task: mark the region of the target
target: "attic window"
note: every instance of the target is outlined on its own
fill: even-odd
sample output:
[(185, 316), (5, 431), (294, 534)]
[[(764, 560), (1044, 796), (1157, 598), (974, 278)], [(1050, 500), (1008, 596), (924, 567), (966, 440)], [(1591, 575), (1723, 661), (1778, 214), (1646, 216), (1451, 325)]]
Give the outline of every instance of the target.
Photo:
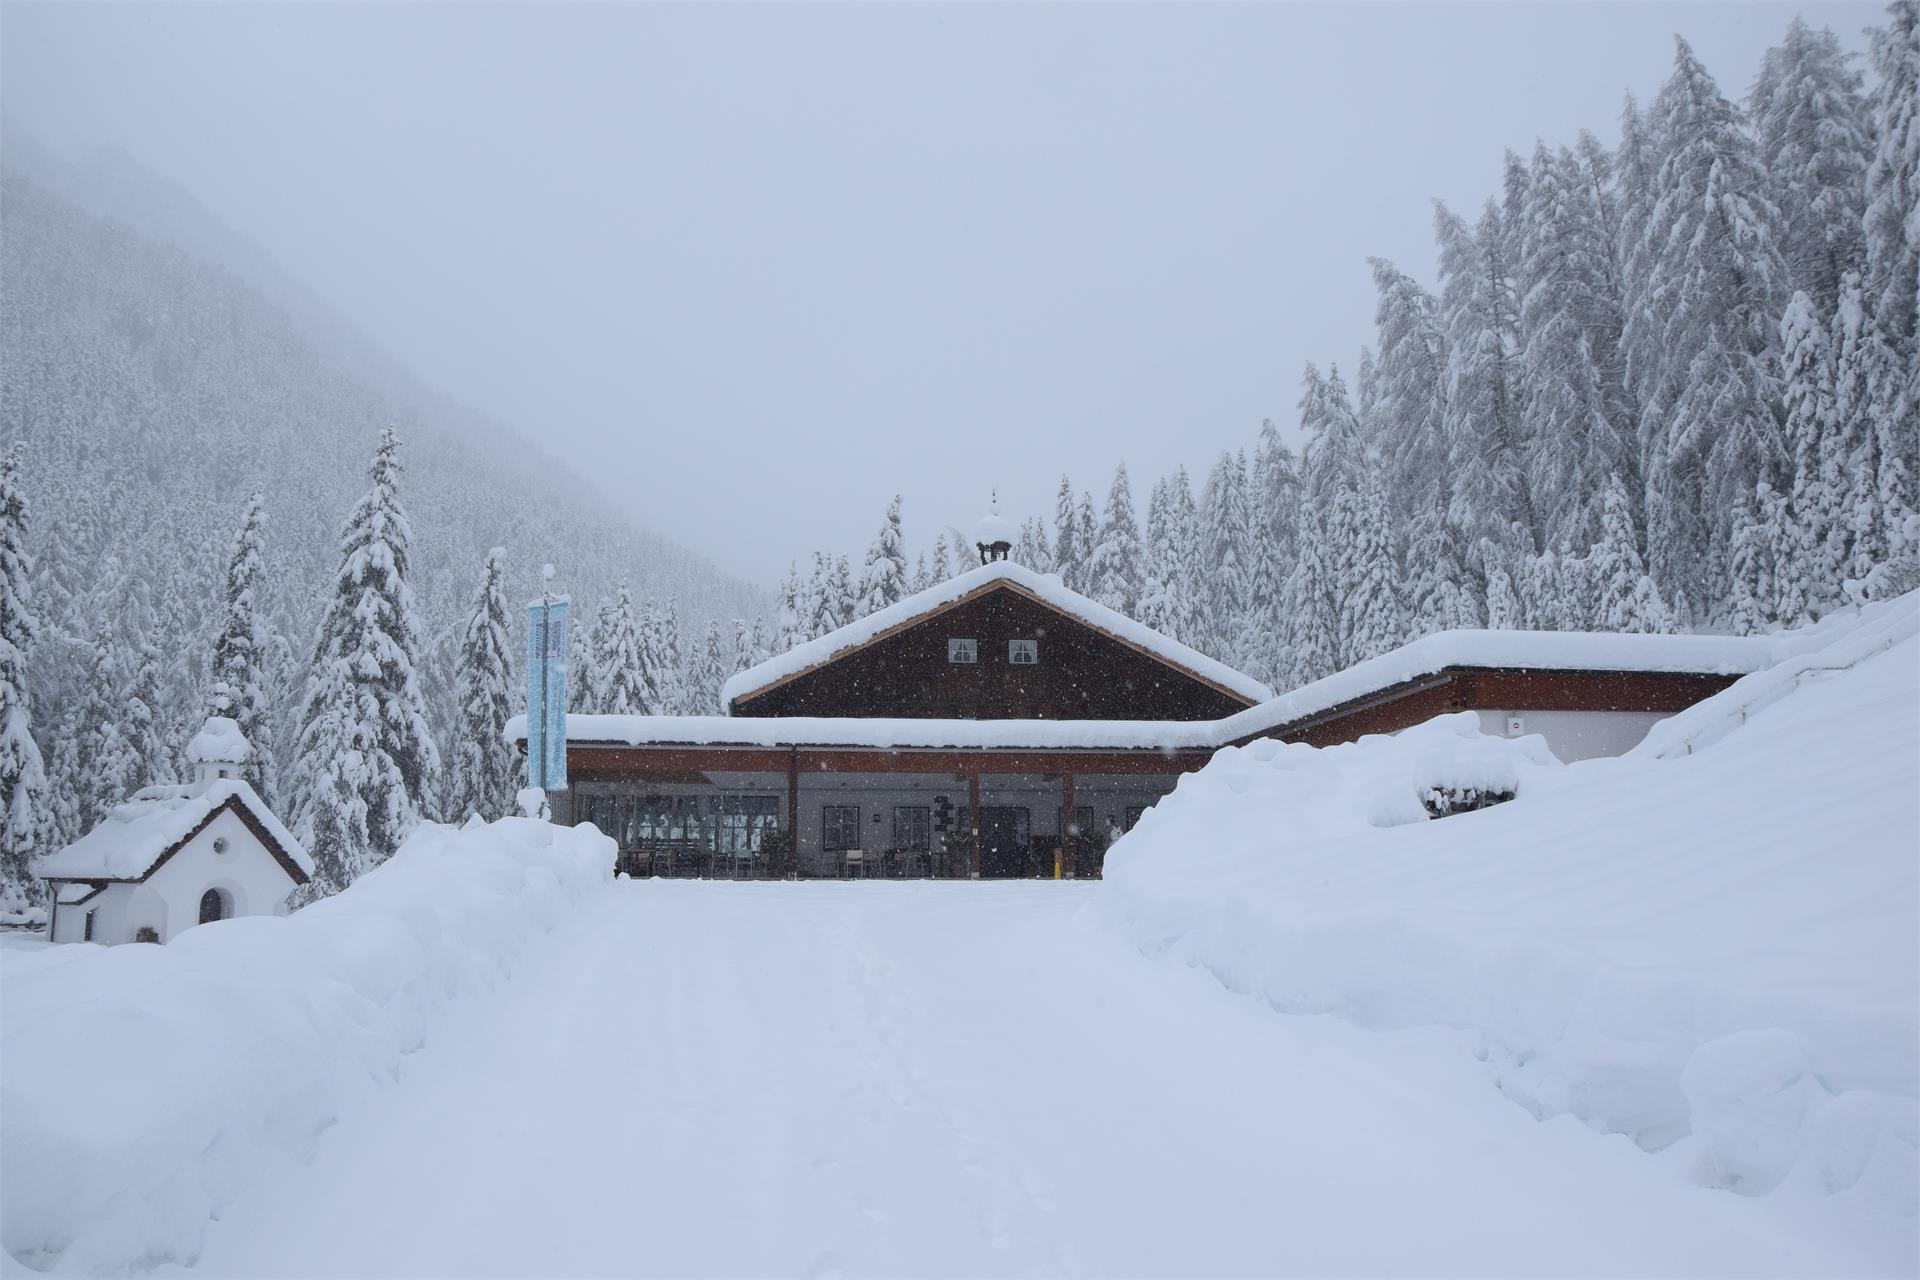
[(229, 847), (229, 843), (226, 837), (216, 837), (212, 842), (212, 850), (216, 855), (225, 853)]
[(1008, 658), (1010, 665), (1037, 665), (1038, 659), (1037, 641), (1033, 639), (1010, 639)]
[(949, 662), (955, 664), (977, 664), (977, 640), (970, 638), (950, 638), (948, 642), (948, 654)]

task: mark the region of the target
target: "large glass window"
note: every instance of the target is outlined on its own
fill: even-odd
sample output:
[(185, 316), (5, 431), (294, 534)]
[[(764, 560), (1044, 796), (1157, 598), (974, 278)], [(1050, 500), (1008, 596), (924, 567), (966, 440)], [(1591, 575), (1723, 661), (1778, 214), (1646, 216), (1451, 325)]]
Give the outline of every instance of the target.
[(759, 851), (765, 838), (779, 827), (780, 799), (772, 795), (724, 795), (714, 799), (718, 809), (718, 837), (720, 853), (735, 856), (742, 856)]
[(1150, 806), (1144, 805), (1130, 805), (1125, 808), (1124, 812), (1123, 831), (1131, 831)]
[(931, 810), (929, 806), (896, 806), (893, 811), (893, 830), (892, 847), (899, 850), (916, 851), (927, 851), (930, 846)]
[(822, 837), (823, 849), (827, 852), (840, 852), (861, 848), (860, 805), (825, 805), (822, 810)]

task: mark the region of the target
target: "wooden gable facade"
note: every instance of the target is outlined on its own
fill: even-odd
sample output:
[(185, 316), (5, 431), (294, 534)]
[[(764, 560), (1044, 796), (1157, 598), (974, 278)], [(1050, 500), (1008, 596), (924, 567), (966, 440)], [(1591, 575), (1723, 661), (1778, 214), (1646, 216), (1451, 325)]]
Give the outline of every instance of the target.
[(807, 668), (735, 696), (728, 709), (733, 716), (993, 720), (1121, 720), (1204, 721), (1226, 717), (1255, 704), (1253, 700), (1117, 634), (1101, 629), (1002, 577), (918, 615)]

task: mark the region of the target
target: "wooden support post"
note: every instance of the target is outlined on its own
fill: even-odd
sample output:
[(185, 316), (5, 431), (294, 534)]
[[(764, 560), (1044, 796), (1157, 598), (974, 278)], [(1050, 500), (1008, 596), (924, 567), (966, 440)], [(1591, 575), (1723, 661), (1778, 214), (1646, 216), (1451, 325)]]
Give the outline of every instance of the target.
[(981, 826), (980, 811), (980, 774), (976, 771), (970, 771), (968, 775), (969, 791), (969, 823), (970, 829), (968, 878), (979, 878), (979, 850)]
[(798, 878), (799, 815), (798, 808), (799, 793), (798, 780), (798, 757), (796, 748), (789, 752), (787, 775), (787, 813), (789, 837), (788, 867), (794, 878)]
[(1061, 787), (1061, 810), (1059, 826), (1060, 834), (1061, 858), (1066, 878), (1075, 878), (1077, 874), (1075, 844), (1072, 831), (1074, 820), (1074, 775), (1070, 772), (1063, 772)]

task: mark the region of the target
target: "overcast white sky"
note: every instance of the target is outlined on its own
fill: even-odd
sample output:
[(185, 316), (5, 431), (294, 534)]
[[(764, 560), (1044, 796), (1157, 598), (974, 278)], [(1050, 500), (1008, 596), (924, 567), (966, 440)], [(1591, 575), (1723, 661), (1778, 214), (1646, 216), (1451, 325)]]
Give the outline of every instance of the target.
[(1498, 188), (1502, 150), (1571, 139), (1583, 125), (1612, 141), (1624, 92), (1651, 97), (1684, 33), (1728, 92), (1739, 93), (1797, 8), (1859, 49), (1876, 4), (974, 5), (270, 4), (6, 5), (0, 9), (0, 83), (15, 118), (54, 142), (112, 142), (187, 187), (434, 383), (563, 452), (643, 520), (765, 582), (813, 546), (862, 553), (890, 494), (902, 491), (914, 550), (947, 523), (969, 524), (997, 483), (1010, 516), (1049, 512), (1061, 470), (1103, 499), (1115, 460), (1128, 460), (1142, 505), (1151, 479), (1180, 461), (1201, 475), (1220, 449), (1250, 443), (1262, 415), (1290, 423), (1303, 360), (1351, 362), (1372, 328), (1367, 254), (1386, 255), (1431, 281), (1431, 196), (1470, 210)]

